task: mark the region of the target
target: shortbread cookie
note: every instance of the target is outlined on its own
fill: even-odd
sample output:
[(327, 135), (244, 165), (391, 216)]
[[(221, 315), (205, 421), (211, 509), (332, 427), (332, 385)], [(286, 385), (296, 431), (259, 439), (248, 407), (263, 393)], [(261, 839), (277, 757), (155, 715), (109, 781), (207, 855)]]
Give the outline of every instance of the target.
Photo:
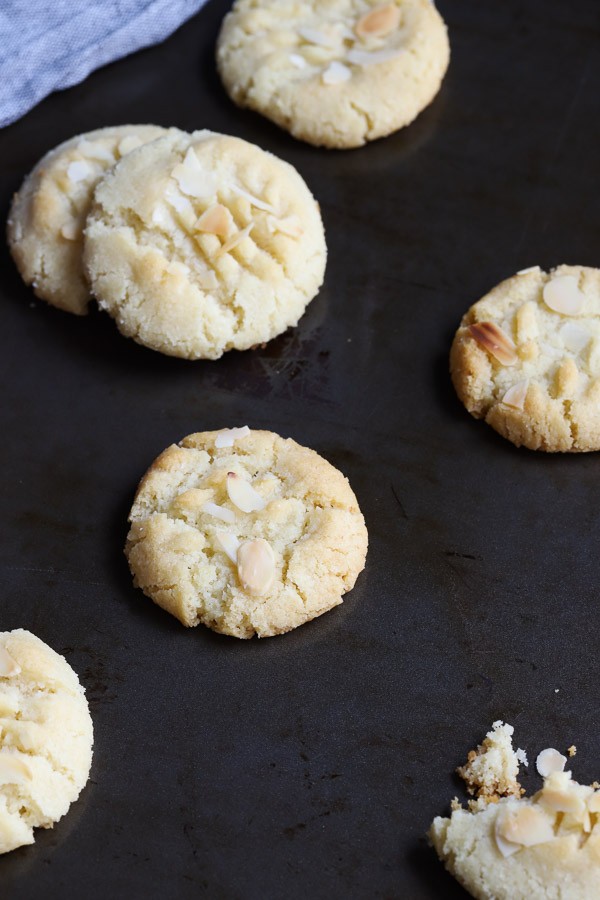
[(192, 434), (160, 454), (141, 481), (130, 515), (131, 526), (125, 550), (136, 586), (188, 627), (203, 623), (214, 630), (240, 638), (265, 637), (289, 631), (342, 603), (342, 595), (351, 589), (364, 566), (367, 547), (367, 531), (355, 496), (346, 478), (317, 453), (270, 432), (244, 428)]
[(280, 0), (263, 4), (253, 0), (238, 0), (225, 18), (217, 45), (217, 65), (226, 89), (236, 103), (258, 111), (300, 139), (333, 148), (351, 148), (389, 134), (411, 123), (437, 94), (449, 62), (449, 45), (446, 26), (431, 0), (395, 0), (383, 4), (366, 0)]
[(537, 267), (526, 270), (503, 282), (472, 307), (462, 320), (452, 346), (450, 365), (453, 382), (459, 397), (472, 415), (486, 420), (495, 430), (518, 446), (545, 451), (591, 451), (600, 449), (600, 270), (585, 267), (562, 265), (546, 274)]
[(531, 798), (518, 799), (511, 797), (490, 803), (481, 800), (471, 811), (456, 807), (449, 818), (436, 817), (431, 827), (428, 837), (445, 866), (473, 897), (483, 900), (588, 900), (599, 895), (600, 875), (600, 791), (573, 782), (570, 772), (553, 771), (545, 778), (543, 788)]
[(71, 138), (45, 155), (26, 178), (20, 190), (14, 197), (9, 217), (7, 233), (10, 250), (22, 277), (27, 284), (32, 284), (35, 294), (52, 305), (69, 312), (81, 315), (87, 312), (90, 296), (82, 265), (83, 229), (96, 184), (105, 172), (132, 149), (165, 133), (165, 129), (149, 125), (128, 125), (101, 129)]
[(171, 356), (218, 359), (228, 349), (246, 349), (268, 340), (296, 324), (323, 281), (326, 256), (324, 232), (317, 203), (295, 168), (253, 145), (236, 138), (203, 131), (192, 135), (172, 134), (135, 151), (115, 167), (98, 186), (86, 231), (85, 260), (92, 287), (100, 306), (115, 318), (121, 332), (142, 344)]
[(75, 673), (65, 659), (28, 631), (17, 630), (0, 634), (0, 854), (34, 842), (34, 827), (50, 828), (66, 813), (71, 803), (76, 800), (87, 781), (91, 764), (93, 736), (92, 722), (84, 692)]

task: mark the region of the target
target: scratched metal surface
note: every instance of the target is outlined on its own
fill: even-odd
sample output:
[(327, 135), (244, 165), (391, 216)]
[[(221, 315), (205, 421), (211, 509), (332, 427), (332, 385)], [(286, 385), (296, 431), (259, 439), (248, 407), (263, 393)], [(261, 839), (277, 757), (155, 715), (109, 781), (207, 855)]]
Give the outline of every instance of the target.
[[(600, 263), (598, 190), (600, 50), (597, 0), (439, 1), (450, 27), (454, 55), (447, 81), (435, 104), (407, 131), (354, 153), (330, 153), (303, 146), (252, 114), (239, 112), (226, 100), (213, 70), (212, 44), (227, 3), (216, 0), (165, 44), (97, 72), (83, 85), (51, 98), (0, 135), (1, 207), (42, 152), (75, 133), (112, 123), (145, 121), (228, 131), (258, 143), (296, 164), (321, 202), (331, 250), (326, 284), (297, 329), (261, 349), (206, 364), (166, 359), (120, 337), (109, 319), (96, 313), (83, 321), (34, 302), (3, 249), (0, 270), (3, 315), (1, 484), (4, 536), (1, 547), (1, 629), (26, 626), (67, 656), (87, 686), (97, 743), (91, 781), (67, 817), (34, 844), (0, 859), (2, 896), (17, 900), (75, 897), (214, 898), (424, 898), (464, 896), (427, 849), (423, 832), (460, 788), (450, 773), (496, 718), (514, 723), (521, 747), (578, 745), (574, 771), (583, 780), (599, 777), (598, 694), (593, 664), (597, 621), (598, 456), (548, 457), (517, 450), (461, 410), (447, 379), (447, 353), (452, 332), (466, 307), (502, 278), (529, 264)], [(367, 568), (343, 607), (282, 638), (247, 643), (219, 637), (201, 628), (188, 632), (133, 589), (121, 551), (127, 511), (137, 479), (160, 449), (191, 431), (243, 423), (274, 430), (313, 447), (348, 474), (364, 511), (372, 538)]]

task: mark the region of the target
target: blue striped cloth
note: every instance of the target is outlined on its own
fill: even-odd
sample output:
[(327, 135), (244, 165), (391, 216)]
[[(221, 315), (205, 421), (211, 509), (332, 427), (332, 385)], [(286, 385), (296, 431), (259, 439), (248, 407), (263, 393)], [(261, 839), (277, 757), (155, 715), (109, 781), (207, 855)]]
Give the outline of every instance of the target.
[(0, 128), (16, 120), (51, 92), (71, 86), (85, 79), (94, 69), (149, 45), (162, 41), (198, 10), (206, 0), (0, 0)]

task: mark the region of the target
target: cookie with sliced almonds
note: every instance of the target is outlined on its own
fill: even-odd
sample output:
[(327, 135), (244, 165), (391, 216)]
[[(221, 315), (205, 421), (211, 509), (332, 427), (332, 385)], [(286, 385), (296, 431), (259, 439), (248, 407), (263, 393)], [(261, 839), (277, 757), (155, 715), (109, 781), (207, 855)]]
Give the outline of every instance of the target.
[(135, 148), (166, 134), (165, 128), (152, 125), (125, 125), (103, 128), (71, 138), (50, 151), (38, 162), (14, 197), (8, 219), (7, 234), (10, 251), (24, 281), (32, 286), (36, 295), (50, 304), (65, 311), (81, 316), (88, 311), (90, 292), (82, 264), (83, 231), (96, 185), (109, 168)]
[(296, 324), (323, 281), (326, 258), (325, 236), (318, 205), (303, 179), (291, 165), (241, 139), (203, 131), (189, 135), (174, 131), (150, 145), (140, 148), (121, 161), (98, 185), (85, 233), (84, 260), (90, 284), (101, 308), (114, 318), (121, 332), (146, 346), (172, 356), (216, 359), (229, 349), (244, 350), (267, 341)]
[(582, 452), (600, 450), (600, 270), (586, 267), (562, 265), (546, 273), (537, 266), (524, 270), (500, 284), (470, 309), (463, 319), (453, 342), (450, 360), (451, 376), (459, 397), (472, 415), (483, 419), (502, 435), (518, 446), (522, 445), (534, 450)]
[(70, 804), (77, 799), (88, 778), (92, 757), (93, 727), (84, 691), (75, 673), (66, 660), (30, 632), (19, 629), (0, 633), (0, 854), (34, 842), (34, 827), (50, 828), (67, 813)]
[(432, 0), (334, 0), (326, 3), (313, 0), (277, 0), (259, 5), (253, 0), (236, 0), (222, 27), (217, 46), (217, 65), (226, 89), (236, 103), (261, 113), (300, 139), (330, 148), (351, 148), (389, 134), (409, 124), (431, 102), (439, 90), (449, 62), (449, 45), (446, 27)]
[(345, 476), (312, 450), (268, 431), (254, 431), (245, 427), (193, 434), (165, 450), (153, 463), (141, 481), (130, 514), (130, 526), (125, 551), (136, 587), (187, 626), (204, 624), (213, 630), (240, 638), (265, 637), (287, 632), (341, 604), (343, 595), (352, 588), (364, 566), (367, 548), (367, 530), (355, 496)]

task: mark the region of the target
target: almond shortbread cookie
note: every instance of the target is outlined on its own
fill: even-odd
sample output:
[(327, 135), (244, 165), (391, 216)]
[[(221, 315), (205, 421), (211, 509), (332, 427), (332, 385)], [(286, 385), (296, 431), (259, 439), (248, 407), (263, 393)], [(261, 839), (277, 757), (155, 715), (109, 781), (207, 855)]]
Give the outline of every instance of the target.
[(214, 630), (240, 638), (265, 637), (286, 632), (340, 605), (343, 594), (351, 589), (364, 566), (367, 547), (367, 530), (355, 496), (346, 478), (317, 453), (268, 431), (251, 431), (245, 428), (193, 434), (161, 453), (141, 481), (130, 515), (131, 526), (125, 550), (136, 586), (188, 627), (202, 623)]
[(518, 446), (545, 451), (591, 451), (600, 449), (600, 270), (576, 266), (561, 265), (547, 274), (538, 267), (526, 270), (503, 282), (472, 307), (464, 317), (453, 342), (450, 361), (452, 379), (459, 397), (472, 415), (486, 420), (495, 430)]
[[(531, 798), (508, 797), (471, 801), (469, 811), (455, 805), (450, 818), (436, 817), (429, 832), (429, 839), (446, 867), (473, 897), (483, 900), (588, 900), (597, 896), (600, 883), (600, 791), (573, 782), (570, 772), (563, 772), (561, 765), (546, 767), (543, 788)], [(543, 751), (547, 758), (553, 754), (566, 761), (556, 750)]]
[(105, 172), (132, 149), (165, 134), (165, 129), (150, 125), (126, 125), (101, 129), (71, 138), (46, 154), (26, 178), (19, 192), (15, 194), (9, 216), (7, 232), (10, 250), (25, 283), (32, 284), (36, 296), (61, 309), (81, 316), (87, 312), (90, 295), (82, 264), (83, 230), (96, 184)]
[(34, 842), (34, 827), (50, 828), (66, 813), (71, 803), (77, 799), (88, 778), (92, 758), (93, 726), (84, 692), (75, 673), (65, 659), (28, 631), (17, 630), (0, 634), (0, 854)]
[(246, 349), (270, 339), (296, 324), (323, 281), (326, 257), (325, 237), (318, 207), (303, 179), (292, 166), (251, 144), (237, 138), (202, 131), (191, 134), (171, 134), (131, 153), (104, 178), (96, 190), (94, 206), (86, 227), (85, 262), (93, 291), (101, 307), (109, 312), (124, 335), (165, 354), (187, 358), (217, 358), (230, 349)]
[(238, 0), (225, 18), (217, 45), (217, 65), (226, 89), (236, 103), (258, 111), (300, 139), (333, 148), (354, 148), (407, 126), (437, 95), (449, 61), (449, 45), (446, 26), (431, 0), (395, 0), (385, 3), (368, 0), (278, 0), (267, 3), (256, 0)]

